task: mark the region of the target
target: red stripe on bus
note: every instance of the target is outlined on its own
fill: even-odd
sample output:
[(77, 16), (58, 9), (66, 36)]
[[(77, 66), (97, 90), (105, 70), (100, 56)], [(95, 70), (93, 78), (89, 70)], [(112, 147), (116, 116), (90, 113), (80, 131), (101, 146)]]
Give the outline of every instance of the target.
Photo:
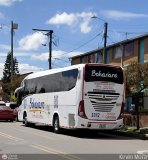
[(93, 123), (98, 124), (118, 124), (115, 122), (88, 122), (88, 124), (92, 123), (91, 124)]

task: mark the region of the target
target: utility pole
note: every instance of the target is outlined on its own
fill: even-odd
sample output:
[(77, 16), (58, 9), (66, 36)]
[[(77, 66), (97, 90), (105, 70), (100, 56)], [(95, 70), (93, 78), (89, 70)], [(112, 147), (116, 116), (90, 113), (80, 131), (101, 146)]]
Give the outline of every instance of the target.
[(31, 29), (35, 31), (47, 32), (45, 35), (49, 37), (50, 41), (49, 39), (49, 56), (48, 60), (49, 64), (49, 69), (52, 69), (51, 63), (52, 61), (51, 62), (52, 58), (52, 38), (53, 30), (49, 30), (37, 29)]
[(106, 63), (106, 58), (105, 60), (106, 55), (106, 51), (107, 37), (107, 29), (108, 25), (106, 21), (104, 24), (104, 43), (103, 56), (103, 63)]
[(105, 63), (106, 63), (106, 58), (105, 60), (106, 55), (106, 51), (107, 37), (108, 23), (103, 19), (100, 18), (94, 15), (95, 16), (90, 17), (93, 18), (95, 18), (100, 20), (104, 22), (105, 22), (104, 25), (104, 37), (103, 35), (104, 41), (104, 46), (102, 60), (103, 58), (102, 62)]
[(11, 21), (11, 86), (13, 82), (13, 21)]
[(51, 62), (52, 58), (52, 38), (53, 30), (51, 30), (45, 35), (50, 36), (49, 47), (49, 60), (48, 58), (49, 64), (49, 69), (52, 69), (51, 64), (52, 60)]
[[(12, 20), (11, 23), (11, 87), (13, 84), (13, 73), (14, 75), (13, 71), (14, 73), (13, 67), (14, 69), (13, 64), (14, 66), (13, 61), (13, 37), (14, 29), (18, 29), (18, 24), (14, 23), (13, 22)], [(11, 97), (13, 95), (13, 91), (11, 89)]]

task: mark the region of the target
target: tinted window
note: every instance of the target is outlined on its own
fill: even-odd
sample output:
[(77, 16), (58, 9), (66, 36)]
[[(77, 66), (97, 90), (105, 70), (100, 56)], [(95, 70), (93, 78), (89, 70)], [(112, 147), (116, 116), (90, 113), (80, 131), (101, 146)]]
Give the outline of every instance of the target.
[(6, 106), (6, 104), (0, 104), (0, 106)]
[(11, 103), (9, 107), (12, 109), (14, 109), (18, 107), (17, 104), (13, 103), (12, 104)]
[(45, 93), (52, 92), (68, 91), (75, 87), (77, 79), (78, 73), (78, 69), (75, 69), (71, 70), (57, 73), (50, 75), (48, 75), (36, 78), (27, 80), (25, 86), (25, 94)]
[(123, 83), (123, 72), (121, 68), (117, 68), (108, 66), (86, 66), (85, 69), (85, 80), (86, 82), (97, 81), (104, 81), (113, 82), (121, 84)]

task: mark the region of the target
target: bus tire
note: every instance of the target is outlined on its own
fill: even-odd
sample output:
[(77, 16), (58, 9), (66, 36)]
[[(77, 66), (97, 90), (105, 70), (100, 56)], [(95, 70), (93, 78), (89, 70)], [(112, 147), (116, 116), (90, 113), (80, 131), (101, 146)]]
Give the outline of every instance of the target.
[(25, 111), (23, 114), (23, 124), (25, 124), (25, 119), (27, 115), (27, 113)]
[(59, 118), (60, 117), (56, 116), (55, 115), (53, 123), (53, 127), (54, 133), (58, 133), (56, 134), (60, 133), (60, 127), (59, 122)]
[(23, 120), (26, 127), (29, 127), (29, 124), (27, 120), (27, 114), (24, 118), (24, 120)]

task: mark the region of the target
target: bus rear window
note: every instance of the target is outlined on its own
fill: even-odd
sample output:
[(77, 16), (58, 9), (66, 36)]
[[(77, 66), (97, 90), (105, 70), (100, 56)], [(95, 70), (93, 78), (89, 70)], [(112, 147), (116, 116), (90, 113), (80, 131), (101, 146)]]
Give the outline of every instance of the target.
[(117, 83), (122, 84), (123, 82), (123, 72), (122, 68), (113, 67), (109, 66), (92, 66), (86, 65), (85, 68), (85, 80), (86, 82), (99, 81), (105, 81)]

